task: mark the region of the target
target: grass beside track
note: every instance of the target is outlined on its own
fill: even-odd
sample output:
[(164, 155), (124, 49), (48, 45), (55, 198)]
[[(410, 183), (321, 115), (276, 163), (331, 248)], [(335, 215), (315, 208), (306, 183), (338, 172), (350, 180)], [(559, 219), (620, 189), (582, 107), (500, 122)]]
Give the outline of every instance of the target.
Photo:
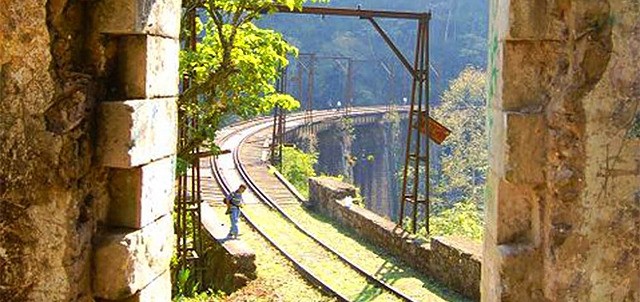
[(324, 216), (313, 212), (298, 205), (291, 205), (284, 207), (285, 212), (318, 239), (361, 267), (366, 271), (403, 292), (417, 301), (469, 301), (456, 293), (447, 289), (406, 265), (400, 260), (378, 247), (368, 243), (351, 230), (336, 223)]
[[(333, 255), (326, 251), (312, 240), (292, 226), (277, 213), (263, 206), (246, 206), (243, 211), (247, 215), (267, 233), (281, 247), (321, 280), (331, 287), (347, 297), (352, 301), (400, 301), (396, 297), (368, 282), (365, 277), (357, 273)], [(306, 301), (300, 299), (296, 301)]]
[[(241, 240), (247, 243), (254, 251), (256, 255), (257, 279), (252, 281), (246, 286), (233, 293), (229, 296), (218, 300), (227, 301), (251, 301), (262, 302), (281, 301), (285, 302), (292, 301), (334, 301), (334, 299), (328, 297), (323, 294), (321, 290), (310, 284), (298, 273), (286, 258), (285, 258), (274, 248), (259, 234), (253, 230), (242, 220), (240, 223)], [(229, 216), (224, 215), (224, 208), (218, 207), (214, 207), (216, 214), (216, 218), (227, 227), (229, 226)], [(206, 301), (215, 301), (217, 300), (214, 299)]]

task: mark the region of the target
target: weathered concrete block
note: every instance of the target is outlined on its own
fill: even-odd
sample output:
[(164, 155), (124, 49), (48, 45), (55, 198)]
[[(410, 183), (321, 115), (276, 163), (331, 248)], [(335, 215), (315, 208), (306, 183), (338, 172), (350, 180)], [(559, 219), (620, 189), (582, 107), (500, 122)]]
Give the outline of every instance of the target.
[(109, 191), (111, 198), (107, 220), (108, 225), (138, 229), (145, 226), (160, 217), (171, 213), (174, 197), (175, 163), (175, 155), (140, 167), (128, 169), (113, 169), (109, 182)]
[[(540, 281), (544, 278), (545, 274), (543, 268), (542, 252), (533, 246), (526, 244), (512, 244), (508, 245), (498, 245), (495, 249), (496, 258), (494, 260), (496, 266), (495, 271), (499, 276), (499, 287), (496, 291), (499, 296), (495, 297), (500, 301), (543, 301), (545, 300)], [(532, 267), (539, 268), (534, 270), (523, 269), (527, 267)]]
[(490, 167), (497, 176), (504, 177), (505, 163), (503, 156), (506, 148), (505, 143), (505, 136), (506, 128), (505, 115), (502, 110), (494, 108), (488, 108), (487, 113), (489, 116), (487, 126), (491, 132), (491, 135), (489, 139), (489, 147), (488, 154)]
[(105, 102), (100, 104), (98, 122), (99, 131), (98, 146), (99, 158), (104, 166), (115, 168), (128, 168), (140, 166), (165, 157), (175, 154), (177, 139), (177, 106), (175, 97), (150, 100), (133, 100), (121, 102)]
[(94, 23), (98, 32), (112, 34), (151, 34), (178, 38), (180, 28), (181, 0), (102, 0), (95, 2), (94, 17)]
[(497, 216), (494, 220), (497, 229), (496, 238), (498, 244), (529, 243), (539, 242), (539, 231), (540, 215), (539, 210), (540, 198), (535, 191), (528, 185), (518, 185), (507, 182), (503, 180), (499, 180), (498, 185), (495, 191), (498, 195)]
[(315, 177), (309, 179), (309, 183), (310, 197), (309, 201), (311, 206), (315, 207), (320, 203), (333, 203), (334, 201), (343, 199), (348, 196), (355, 197), (356, 195), (356, 190), (353, 186), (332, 178), (324, 177)]
[(501, 81), (498, 87), (500, 98), (497, 102), (496, 107), (507, 111), (540, 112), (549, 100), (549, 84), (555, 76), (562, 63), (560, 50), (562, 46), (559, 42), (551, 41), (507, 41), (503, 43), (501, 63), (502, 67)]
[(178, 84), (179, 80), (178, 70), (179, 66), (179, 41), (174, 39), (147, 35), (129, 35), (120, 37), (118, 58), (119, 62), (119, 78), (118, 89), (120, 94), (126, 99), (142, 98), (165, 97), (178, 96), (179, 90)]
[(140, 230), (131, 232), (123, 231), (115, 231), (103, 235), (100, 241), (95, 247), (93, 289), (95, 297), (104, 299), (115, 300), (127, 298), (146, 287), (169, 269), (170, 262), (173, 251), (172, 245), (173, 223), (170, 215), (165, 215), (164, 217)]
[(560, 3), (563, 1), (531, 1), (512, 0), (508, 1), (499, 1), (504, 5), (509, 5), (509, 19), (508, 28), (506, 37), (510, 39), (526, 39), (557, 40), (566, 35), (566, 27), (562, 19), (563, 12), (569, 9), (566, 4)]
[(505, 137), (506, 141), (505, 169), (505, 179), (510, 182), (518, 184), (539, 184), (545, 181), (544, 169), (546, 164), (546, 123), (543, 114), (528, 114), (506, 113), (506, 132)]
[(170, 270), (167, 270), (154, 280), (148, 285), (133, 296), (122, 300), (118, 300), (118, 302), (144, 302), (167, 301), (171, 301), (171, 291), (172, 287)]

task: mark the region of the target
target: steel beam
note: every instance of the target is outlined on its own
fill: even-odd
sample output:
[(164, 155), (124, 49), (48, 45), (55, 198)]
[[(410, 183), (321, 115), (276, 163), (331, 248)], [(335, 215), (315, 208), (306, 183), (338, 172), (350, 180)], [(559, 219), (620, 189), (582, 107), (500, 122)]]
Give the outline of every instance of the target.
[(421, 13), (411, 12), (387, 11), (383, 10), (369, 10), (346, 8), (320, 7), (306, 6), (299, 10), (292, 10), (288, 7), (283, 5), (275, 6), (275, 12), (284, 13), (305, 14), (327, 16), (340, 16), (349, 17), (372, 18), (406, 19), (409, 20), (427, 20), (431, 18), (431, 12), (426, 12)]

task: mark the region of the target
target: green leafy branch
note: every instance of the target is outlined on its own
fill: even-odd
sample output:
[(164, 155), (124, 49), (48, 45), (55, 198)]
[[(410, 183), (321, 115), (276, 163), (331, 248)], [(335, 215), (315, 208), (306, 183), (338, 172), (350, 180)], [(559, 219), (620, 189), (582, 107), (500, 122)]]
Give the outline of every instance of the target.
[[(199, 37), (194, 49), (186, 47), (180, 52), (180, 73), (189, 80), (189, 85), (179, 98), (180, 122), (185, 127), (178, 153), (179, 157), (191, 162), (191, 150), (197, 147), (205, 147), (215, 152), (217, 148), (214, 143), (216, 130), (226, 117), (236, 115), (245, 118), (268, 112), (276, 105), (288, 110), (299, 108), (299, 102), (289, 95), (277, 93), (274, 84), (279, 75), (279, 70), (288, 65), (287, 55), (297, 55), (297, 49), (285, 41), (282, 35), (272, 30), (258, 28), (252, 23), (266, 12), (273, 12), (276, 5), (285, 5), (292, 9), (301, 9), (304, 0), (191, 0), (184, 3), (181, 38), (187, 46), (193, 34)], [(195, 26), (191, 22), (197, 14)]]

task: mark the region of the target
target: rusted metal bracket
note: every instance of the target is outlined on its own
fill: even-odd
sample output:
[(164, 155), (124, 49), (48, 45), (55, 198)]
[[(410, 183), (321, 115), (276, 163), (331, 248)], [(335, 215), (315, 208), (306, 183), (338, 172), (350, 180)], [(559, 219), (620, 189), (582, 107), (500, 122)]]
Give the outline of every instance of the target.
[(387, 34), (373, 18), (367, 18), (384, 40), (398, 58), (403, 65), (412, 76), (416, 77), (416, 71), (411, 65), (408, 60), (397, 47), (395, 44)]

